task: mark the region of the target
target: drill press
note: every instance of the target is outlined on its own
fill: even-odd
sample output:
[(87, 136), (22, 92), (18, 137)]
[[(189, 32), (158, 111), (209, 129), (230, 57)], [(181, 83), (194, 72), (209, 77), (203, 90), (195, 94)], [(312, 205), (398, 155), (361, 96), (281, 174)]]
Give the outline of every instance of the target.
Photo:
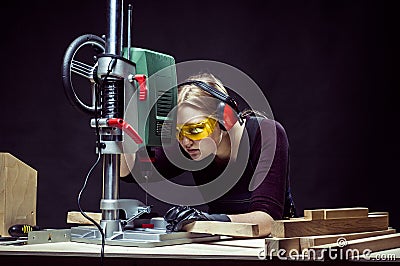
[[(170, 143), (175, 136), (175, 118), (172, 111), (176, 105), (177, 97), (175, 59), (171, 56), (145, 49), (131, 47), (132, 5), (128, 7), (127, 47), (123, 47), (124, 41), (124, 5), (123, 0), (107, 0), (107, 26), (105, 38), (101, 38), (95, 35), (87, 34), (79, 37), (72, 42), (66, 51), (63, 63), (63, 82), (66, 94), (73, 105), (82, 111), (95, 117), (91, 121), (91, 126), (96, 128), (97, 136), (96, 152), (103, 157), (103, 188), (100, 206), (102, 212), (101, 229), (105, 234), (106, 244), (143, 247), (176, 244), (215, 240), (219, 237), (183, 232), (166, 233), (165, 222), (162, 218), (153, 218), (145, 224), (153, 224), (152, 228), (135, 228), (134, 221), (144, 213), (150, 213), (151, 208), (138, 200), (132, 199), (119, 199), (119, 178), (121, 154), (126, 153), (133, 153), (144, 147), (146, 152), (147, 162), (151, 162), (152, 148)], [(71, 228), (71, 241), (90, 243), (101, 243), (101, 233), (97, 227), (78, 226)], [(73, 84), (76, 76), (89, 80), (91, 85), (91, 104), (85, 103), (78, 95)], [(93, 62), (89, 63), (78, 57), (86, 47), (91, 47), (94, 53)], [(124, 212), (126, 219), (120, 219), (120, 211)]]

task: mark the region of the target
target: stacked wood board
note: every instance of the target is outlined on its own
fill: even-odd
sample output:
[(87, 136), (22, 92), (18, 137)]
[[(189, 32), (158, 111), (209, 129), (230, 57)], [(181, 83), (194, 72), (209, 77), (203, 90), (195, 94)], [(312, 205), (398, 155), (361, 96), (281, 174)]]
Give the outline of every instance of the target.
[[(368, 255), (372, 252), (396, 248), (400, 248), (400, 234), (397, 234), (395, 229), (389, 228), (389, 214), (386, 212), (369, 212), (368, 208), (340, 208), (332, 209), (304, 210), (304, 217), (287, 220), (278, 220), (273, 222), (271, 230), (271, 237), (265, 238), (265, 256), (271, 258), (277, 256), (298, 260), (319, 260), (342, 259), (353, 259), (357, 256), (364, 255)], [(187, 231), (199, 233), (205, 233), (254, 238), (255, 237), (261, 237), (258, 226), (253, 224), (212, 222), (206, 221), (197, 221), (185, 227)]]
[(397, 234), (395, 229), (389, 228), (388, 212), (370, 213), (368, 208), (342, 208), (340, 209), (330, 209), (304, 210), (304, 217), (287, 220), (279, 220), (273, 222), (271, 233), (272, 238), (265, 238), (266, 254), (270, 256), (279, 256), (290, 257), (294, 259), (320, 260), (339, 259), (347, 259), (359, 256), (368, 255), (372, 252), (400, 247), (400, 234)]

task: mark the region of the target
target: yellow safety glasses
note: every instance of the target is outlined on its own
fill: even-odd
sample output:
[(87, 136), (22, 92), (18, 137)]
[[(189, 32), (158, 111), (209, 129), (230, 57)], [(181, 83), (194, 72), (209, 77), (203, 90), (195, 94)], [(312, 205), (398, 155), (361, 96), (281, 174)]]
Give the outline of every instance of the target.
[(218, 122), (214, 119), (209, 117), (197, 123), (177, 124), (177, 131), (176, 135), (177, 139), (181, 141), (185, 137), (186, 137), (192, 140), (200, 140), (207, 137), (212, 134), (214, 130), (217, 123)]

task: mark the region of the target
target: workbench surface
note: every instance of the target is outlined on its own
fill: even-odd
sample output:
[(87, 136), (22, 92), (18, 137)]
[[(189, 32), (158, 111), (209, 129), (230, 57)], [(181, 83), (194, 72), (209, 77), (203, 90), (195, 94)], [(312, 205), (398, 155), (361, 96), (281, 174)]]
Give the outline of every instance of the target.
[[(135, 261), (135, 265), (146, 265), (150, 260), (152, 264), (162, 263), (164, 265), (185, 265), (189, 262), (190, 266), (197, 265), (210, 265), (210, 260), (212, 260), (212, 265), (249, 265), (265, 263), (265, 253), (263, 253), (265, 246), (265, 241), (263, 238), (253, 239), (233, 239), (227, 238), (219, 241), (187, 244), (147, 248), (116, 246), (105, 245), (105, 259), (106, 265), (113, 265), (118, 262), (121, 265)], [(61, 242), (59, 243), (53, 243), (26, 245), (14, 245), (0, 246), (0, 262), (7, 261), (16, 261), (22, 263), (29, 262), (29, 265), (38, 265), (51, 264), (59, 266), (62, 265), (72, 265), (76, 262), (84, 262), (86, 266), (90, 264), (97, 265), (99, 260), (101, 245), (72, 242)], [(384, 254), (394, 256), (398, 262), (400, 259), (400, 248), (372, 253), (371, 258)], [(76, 258), (72, 262), (68, 259), (68, 263), (63, 264), (63, 257), (64, 261), (69, 258)]]

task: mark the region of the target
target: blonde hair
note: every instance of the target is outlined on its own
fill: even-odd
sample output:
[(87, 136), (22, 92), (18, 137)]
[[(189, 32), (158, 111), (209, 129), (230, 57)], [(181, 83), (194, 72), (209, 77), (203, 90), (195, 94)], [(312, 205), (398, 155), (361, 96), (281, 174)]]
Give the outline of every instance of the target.
[[(218, 107), (220, 101), (205, 91), (194, 84), (189, 84), (178, 87), (178, 104), (187, 104), (191, 105), (207, 114), (215, 119), (218, 119), (215, 114)], [(229, 95), (226, 89), (220, 80), (210, 73), (203, 73), (191, 76), (184, 81), (196, 80), (204, 82), (213, 87), (224, 94)], [(245, 119), (249, 116), (264, 117), (262, 118), (273, 119), (273, 117), (269, 117), (266, 113), (251, 109), (245, 109), (238, 114), (241, 119)]]
[[(193, 106), (203, 112), (210, 115), (211, 117), (216, 118), (215, 115), (218, 105), (220, 101), (210, 94), (194, 84), (189, 84), (178, 87), (178, 105), (184, 104), (188, 104)], [(195, 80), (204, 82), (213, 87), (224, 94), (228, 95), (227, 91), (220, 80), (216, 78), (213, 74), (209, 73), (202, 73), (200, 74), (191, 76), (185, 81)]]

